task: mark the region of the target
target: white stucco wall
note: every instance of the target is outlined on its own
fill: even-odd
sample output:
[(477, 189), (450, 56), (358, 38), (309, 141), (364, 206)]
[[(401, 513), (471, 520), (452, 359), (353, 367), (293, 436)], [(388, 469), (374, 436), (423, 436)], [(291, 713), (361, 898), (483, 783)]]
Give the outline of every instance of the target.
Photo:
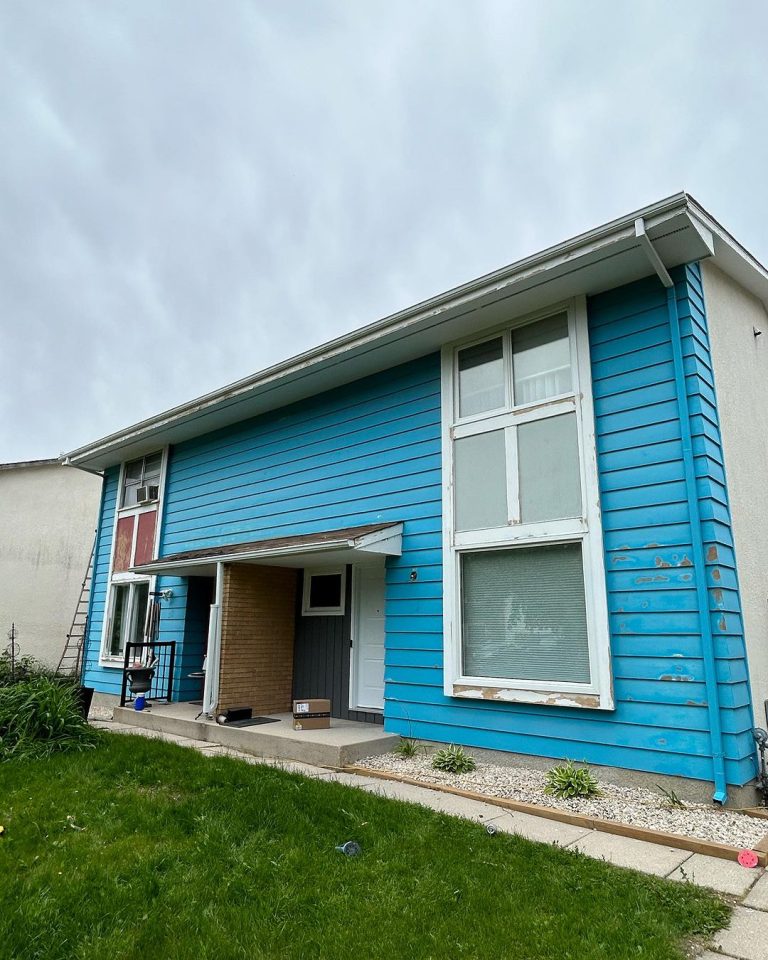
[[(734, 536), (756, 725), (766, 726), (764, 702), (768, 697), (768, 312), (760, 302), (712, 264), (702, 263), (705, 296)], [(762, 336), (755, 336), (754, 329), (762, 331)]]
[(0, 651), (5, 651), (8, 643), (6, 637), (13, 621), (17, 625), (20, 652), (55, 665), (59, 659), (70, 627), (88, 562), (98, 516), (101, 486), (101, 477), (56, 464), (34, 462), (28, 465), (0, 464)]

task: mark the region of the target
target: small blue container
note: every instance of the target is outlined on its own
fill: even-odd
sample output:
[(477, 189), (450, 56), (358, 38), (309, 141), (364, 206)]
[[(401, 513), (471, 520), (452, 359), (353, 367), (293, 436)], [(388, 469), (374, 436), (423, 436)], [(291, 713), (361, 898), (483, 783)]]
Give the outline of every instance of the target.
[(144, 710), (146, 703), (146, 699), (144, 694), (138, 694), (134, 701), (134, 708), (136, 711), (140, 711)]

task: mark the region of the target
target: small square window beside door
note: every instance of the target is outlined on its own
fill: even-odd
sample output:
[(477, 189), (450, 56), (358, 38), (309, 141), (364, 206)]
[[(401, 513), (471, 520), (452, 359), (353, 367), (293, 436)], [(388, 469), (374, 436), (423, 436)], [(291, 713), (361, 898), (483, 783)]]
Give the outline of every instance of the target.
[(306, 570), (304, 576), (302, 615), (343, 615), (345, 603), (345, 579), (343, 570), (321, 571), (312, 571)]

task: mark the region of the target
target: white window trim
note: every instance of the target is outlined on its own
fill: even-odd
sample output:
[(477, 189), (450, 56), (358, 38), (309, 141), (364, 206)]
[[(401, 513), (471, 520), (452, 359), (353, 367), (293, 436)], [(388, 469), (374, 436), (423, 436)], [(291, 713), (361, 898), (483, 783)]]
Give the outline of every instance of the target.
[[(605, 572), (596, 451), (586, 298), (582, 297), (518, 318), (489, 333), (442, 347), (441, 405), (442, 411), (444, 612), (444, 694), (453, 697), (610, 710), (614, 708)], [(580, 541), (582, 548), (591, 683), (514, 680), (508, 678), (476, 677), (463, 675), (461, 641), (461, 552), (522, 547), (540, 543), (554, 543)], [(454, 485), (453, 442), (458, 437), (501, 428), (542, 416), (544, 406), (552, 416), (576, 410), (583, 512), (582, 518), (515, 525), (515, 538), (510, 538), (509, 528), (457, 533), (454, 528)], [(460, 419), (453, 414), (458, 411), (458, 349), (503, 334), (507, 351), (511, 329), (563, 312), (567, 313), (574, 392), (542, 403)], [(508, 492), (518, 496), (516, 479), (508, 483)], [(509, 504), (511, 515), (516, 518), (516, 499)], [(513, 396), (508, 383), (507, 396)]]
[(112, 588), (114, 584), (139, 581), (148, 581), (150, 596), (156, 589), (157, 576), (146, 577), (125, 571), (113, 572), (114, 552), (118, 521), (124, 517), (132, 515), (136, 517), (130, 554), (134, 555), (138, 530), (138, 515), (147, 512), (156, 511), (155, 534), (155, 547), (159, 542), (163, 513), (169, 451), (169, 447), (165, 445), (162, 449), (161, 471), (158, 500), (150, 504), (123, 508), (119, 506), (122, 494), (126, 463), (122, 463), (119, 472), (111, 541), (108, 575), (106, 584), (105, 613), (101, 631), (98, 665), (103, 668), (120, 669), (124, 664), (124, 655), (116, 656), (109, 654), (108, 649), (113, 614), (114, 592)]
[(124, 491), (125, 470), (128, 463), (134, 463), (140, 459), (145, 460), (147, 456), (152, 456), (157, 450), (142, 457), (136, 457), (130, 461), (125, 461), (121, 465), (117, 498), (117, 512), (123, 515), (154, 508), (162, 502), (163, 498), (168, 452), (168, 445), (160, 450), (161, 458), (160, 477), (158, 483), (158, 497), (146, 503), (126, 506), (120, 506)]
[[(303, 580), (302, 603), (302, 616), (343, 616), (345, 612), (346, 592), (346, 569), (342, 567), (338, 568), (305, 568)], [(341, 588), (339, 606), (329, 607), (310, 607), (311, 580), (313, 576), (327, 576), (339, 575)]]
[[(144, 577), (133, 577), (128, 578), (113, 579), (109, 587), (109, 597), (107, 605), (108, 611), (108, 628), (106, 632), (106, 643), (108, 644), (114, 616), (114, 609), (116, 594), (116, 586), (129, 586), (144, 583), (148, 584), (147, 614), (152, 602), (151, 594), (153, 589), (152, 578)], [(110, 666), (117, 664), (122, 666), (125, 661), (125, 649), (120, 653), (114, 655), (108, 652), (105, 645), (103, 652), (103, 658), (109, 661)], [(129, 621), (133, 616), (135, 601), (135, 591), (131, 591), (129, 604), (127, 609)], [(143, 627), (146, 628), (146, 613)]]

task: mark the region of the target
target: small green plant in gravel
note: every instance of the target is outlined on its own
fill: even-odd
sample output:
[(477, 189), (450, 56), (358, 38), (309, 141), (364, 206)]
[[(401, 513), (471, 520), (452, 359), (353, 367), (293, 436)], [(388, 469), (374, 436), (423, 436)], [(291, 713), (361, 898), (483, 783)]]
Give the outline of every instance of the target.
[(434, 754), (432, 761), (432, 768), (450, 773), (459, 774), (469, 772), (476, 768), (476, 760), (460, 746), (452, 744), (449, 746), (439, 750)]
[(682, 810), (687, 809), (686, 805), (673, 789), (667, 789), (657, 783), (658, 790), (664, 795), (663, 805), (668, 808)]
[(564, 764), (558, 765), (549, 770), (546, 777), (547, 782), (543, 792), (561, 799), (570, 799), (576, 797), (592, 797), (601, 795), (597, 779), (588, 767), (578, 767), (569, 759)]
[(417, 756), (421, 748), (415, 739), (408, 737), (401, 737), (401, 739), (393, 751), (400, 759), (410, 759)]
[(39, 758), (67, 750), (81, 750), (94, 746), (99, 739), (99, 733), (83, 719), (76, 697), (76, 687), (72, 684), (41, 676), (0, 688), (0, 760)]

